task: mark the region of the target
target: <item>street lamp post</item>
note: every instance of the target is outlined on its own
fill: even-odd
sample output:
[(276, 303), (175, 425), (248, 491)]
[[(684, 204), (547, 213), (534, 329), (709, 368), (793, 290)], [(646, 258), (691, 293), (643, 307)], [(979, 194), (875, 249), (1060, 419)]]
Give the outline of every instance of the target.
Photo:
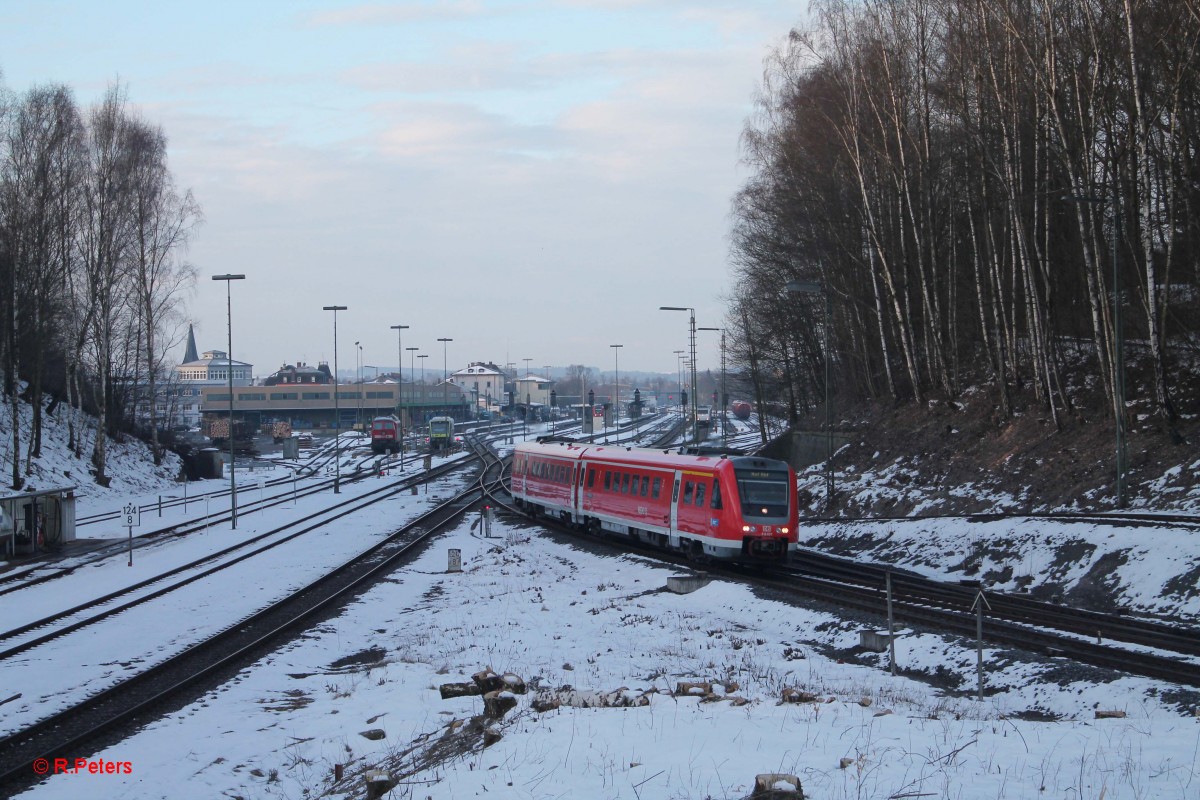
[(831, 381), (830, 323), (832, 300), (831, 294), (818, 282), (790, 281), (786, 285), (786, 290), (791, 293), (824, 295), (823, 337), (824, 365), (825, 420), (827, 449), (826, 468), (826, 512), (831, 510), (835, 485), (835, 480), (832, 462), (832, 437), (830, 392)]
[(614, 353), (614, 391), (613, 395), (614, 405), (614, 425), (619, 431), (619, 362), (618, 358), (619, 350), (624, 344), (610, 344), (610, 348), (612, 348)]
[(334, 493), (340, 493), (340, 413), (338, 384), (337, 311), (348, 310), (346, 306), (331, 305), (323, 307), (323, 310), (333, 311), (334, 354), (333, 389), (335, 404), (334, 430), (335, 436), (335, 472)]
[(682, 376), (682, 357), (686, 350), (676, 350), (672, 352), (677, 356), (677, 394), (679, 395), (681, 412), (680, 410), (681, 419), (684, 415), (682, 396), (683, 391)]
[(448, 409), (448, 389), (447, 385), (448, 379), (448, 368), (447, 353), (448, 343), (454, 340), (451, 338), (438, 338), (436, 341), (443, 342), (444, 356), (443, 401), (444, 409)]
[(234, 447), (234, 402), (233, 379), (231, 303), (231, 281), (246, 279), (244, 274), (225, 274), (212, 276), (212, 279), (226, 282), (227, 290), (227, 312), (228, 346), (227, 360), (228, 365), (229, 407), (229, 422), (228, 433), (230, 449), (230, 485), (231, 507), (231, 529), (236, 529), (237, 521), (237, 504), (235, 474)]
[[(417, 347), (409, 347), (404, 349), (410, 352), (410, 383), (415, 385), (415, 362)], [(398, 390), (398, 395), (402, 403), (402, 365)], [(404, 416), (403, 406), (401, 406), (401, 425), (403, 426), (405, 421)], [(409, 422), (411, 425), (412, 419), (412, 414), (410, 410), (409, 415)], [(403, 444), (400, 451), (403, 455)]]
[(531, 409), (529, 386), (529, 380), (531, 376), (531, 369), (530, 364), (533, 359), (529, 357), (521, 359), (525, 362), (526, 370), (525, 380), (527, 389), (527, 400), (524, 417), (526, 424), (529, 420), (529, 416)]
[(1116, 435), (1116, 504), (1118, 508), (1125, 508), (1127, 504), (1126, 475), (1126, 423), (1123, 331), (1121, 317), (1121, 287), (1118, 252), (1120, 233), (1123, 225), (1122, 206), (1115, 190), (1111, 198), (1084, 196), (1067, 196), (1062, 199), (1072, 202), (1100, 205), (1111, 204), (1114, 216), (1111, 239), (1113, 287), (1113, 336), (1114, 340), (1113, 355), (1114, 362), (1113, 366), (1114, 408)]
[(685, 311), (689, 313), (689, 340), (690, 356), (692, 364), (690, 374), (690, 410), (692, 422), (692, 442), (699, 442), (698, 431), (696, 389), (696, 328), (694, 307), (678, 307), (660, 306), (660, 310), (675, 311)]
[[(427, 389), (425, 383), (425, 361), (429, 356), (429, 354), (422, 354), (417, 354), (416, 358), (421, 359), (422, 366), (421, 379), (421, 393), (422, 405), (424, 406), (428, 400), (427, 393)], [(428, 412), (423, 409), (423, 411)]]
[(402, 331), (410, 326), (397, 324), (389, 327), (397, 331), (398, 339), (398, 366), (397, 395), (397, 404), (399, 412), (401, 430), (397, 432), (400, 440), (399, 446), (401, 459), (404, 455), (404, 438), (403, 434), (404, 416), (404, 412), (402, 390), (402, 378), (403, 374), (402, 359), (403, 352), (402, 337)]
[(721, 386), (720, 390), (721, 396), (719, 405), (721, 417), (722, 433), (722, 447), (727, 446), (727, 418), (726, 414), (727, 404), (726, 388), (725, 329), (714, 327), (699, 327), (697, 331), (720, 331), (721, 335)]
[(362, 385), (363, 381), (362, 376), (362, 347), (360, 341), (355, 341), (356, 350), (356, 388), (357, 400), (356, 423), (356, 429), (361, 430), (362, 420), (362, 406), (363, 394)]

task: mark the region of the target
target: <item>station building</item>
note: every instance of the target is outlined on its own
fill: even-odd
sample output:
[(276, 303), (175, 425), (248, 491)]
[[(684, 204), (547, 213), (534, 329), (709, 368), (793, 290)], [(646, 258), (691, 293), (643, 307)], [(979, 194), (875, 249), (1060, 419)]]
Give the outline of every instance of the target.
[(505, 374), (496, 365), (489, 362), (470, 362), (468, 366), (454, 372), (448, 379), (471, 395), (472, 402), (478, 409), (488, 409), (501, 403), (505, 389)]
[[(259, 429), (276, 421), (287, 421), (297, 430), (332, 431), (365, 428), (375, 416), (394, 414), (401, 416), (405, 427), (421, 426), (434, 416), (451, 416), (459, 420), (471, 419), (471, 395), (461, 387), (448, 382), (435, 384), (399, 383), (387, 379), (371, 382), (346, 384), (280, 383), (273, 385), (233, 387), (233, 416), (236, 421), (244, 421)], [(207, 419), (228, 417), (230, 409), (229, 386), (201, 388), (201, 413)]]
[(193, 427), (200, 424), (203, 404), (202, 393), (205, 388), (225, 386), (228, 396), (229, 374), (232, 370), (234, 388), (250, 386), (253, 381), (253, 364), (232, 360), (224, 350), (209, 350), (198, 356), (193, 329), (189, 325), (188, 340), (183, 361), (175, 370), (176, 380), (169, 397), (158, 399), (160, 420), (171, 417), (180, 423)]

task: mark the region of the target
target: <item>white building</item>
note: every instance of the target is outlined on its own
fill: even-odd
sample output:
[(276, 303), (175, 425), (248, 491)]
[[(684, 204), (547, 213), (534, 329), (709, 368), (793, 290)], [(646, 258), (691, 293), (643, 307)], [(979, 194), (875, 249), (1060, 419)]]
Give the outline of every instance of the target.
[(201, 416), (201, 388), (228, 386), (230, 371), (232, 371), (234, 387), (250, 386), (253, 382), (253, 364), (230, 359), (226, 351), (216, 350), (206, 351), (198, 358), (193, 331), (189, 327), (188, 342), (183, 361), (175, 371), (175, 386), (168, 396), (159, 398), (159, 414), (165, 422), (168, 416), (173, 417), (173, 424), (199, 425)]
[(505, 378), (504, 373), (494, 364), (482, 362), (471, 362), (467, 367), (450, 374), (449, 382), (461, 388), (479, 408), (486, 408), (489, 398), (493, 405), (503, 397)]
[(515, 400), (516, 404), (550, 405), (550, 394), (553, 384), (551, 379), (530, 374), (522, 378), (514, 380), (516, 395)]

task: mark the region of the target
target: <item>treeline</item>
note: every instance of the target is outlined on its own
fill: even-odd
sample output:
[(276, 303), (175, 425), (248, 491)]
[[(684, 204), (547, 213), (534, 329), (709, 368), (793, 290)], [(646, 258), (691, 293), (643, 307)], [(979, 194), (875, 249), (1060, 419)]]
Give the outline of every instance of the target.
[[(68, 86), (46, 85), (16, 96), (0, 87), (0, 368), (14, 423), (9, 437), (11, 487), (20, 490), (40, 453), (44, 397), (51, 395), (70, 426), (70, 444), (79, 458), (89, 454), (97, 481), (106, 485), (106, 438), (131, 422), (133, 398), (140, 396), (153, 434), (158, 429), (154, 399), (164, 376), (164, 354), (181, 339), (183, 295), (194, 285), (195, 273), (183, 255), (202, 214), (190, 191), (179, 191), (168, 166), (166, 134), (131, 108), (121, 85), (111, 86), (97, 105), (81, 110)], [(22, 388), (32, 414), (29, 439), (22, 442), (19, 395)], [(84, 409), (99, 418), (94, 431), (82, 423)], [(157, 439), (153, 442), (156, 461), (162, 456)]]
[(747, 124), (742, 145), (753, 175), (736, 197), (733, 252), (738, 289), (730, 304), (731, 355), (753, 378), (758, 397), (786, 396), (794, 414), (821, 403), (824, 387), (824, 315), (829, 309), (833, 391), (840, 397), (904, 401), (956, 394), (974, 381), (991, 385), (1002, 418), (1011, 414), (1017, 393), (1032, 392), (1058, 423), (1073, 401), (1064, 368), (1067, 363), (1091, 364), (1114, 417), (1126, 407), (1117, 401), (1121, 339), (1149, 377), (1125, 397), (1144, 400), (1168, 423), (1176, 418), (1175, 386), (1183, 356), (1195, 356), (1200, 260), (1200, 0), (814, 0), (810, 28), (794, 30), (768, 61), (756, 116)]

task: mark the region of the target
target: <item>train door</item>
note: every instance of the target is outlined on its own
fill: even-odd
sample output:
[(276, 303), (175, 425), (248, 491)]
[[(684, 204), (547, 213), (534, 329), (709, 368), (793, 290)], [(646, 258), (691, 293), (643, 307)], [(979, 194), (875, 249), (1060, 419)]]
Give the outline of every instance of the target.
[(670, 502), (670, 516), (669, 539), (670, 547), (675, 548), (680, 546), (678, 531), (678, 504), (682, 475), (682, 471), (676, 470), (674, 472)]
[(582, 509), (582, 498), (587, 465), (585, 461), (580, 461), (575, 464), (577, 472), (575, 480), (572, 485), (570, 498), (571, 520), (572, 523), (578, 523)]

